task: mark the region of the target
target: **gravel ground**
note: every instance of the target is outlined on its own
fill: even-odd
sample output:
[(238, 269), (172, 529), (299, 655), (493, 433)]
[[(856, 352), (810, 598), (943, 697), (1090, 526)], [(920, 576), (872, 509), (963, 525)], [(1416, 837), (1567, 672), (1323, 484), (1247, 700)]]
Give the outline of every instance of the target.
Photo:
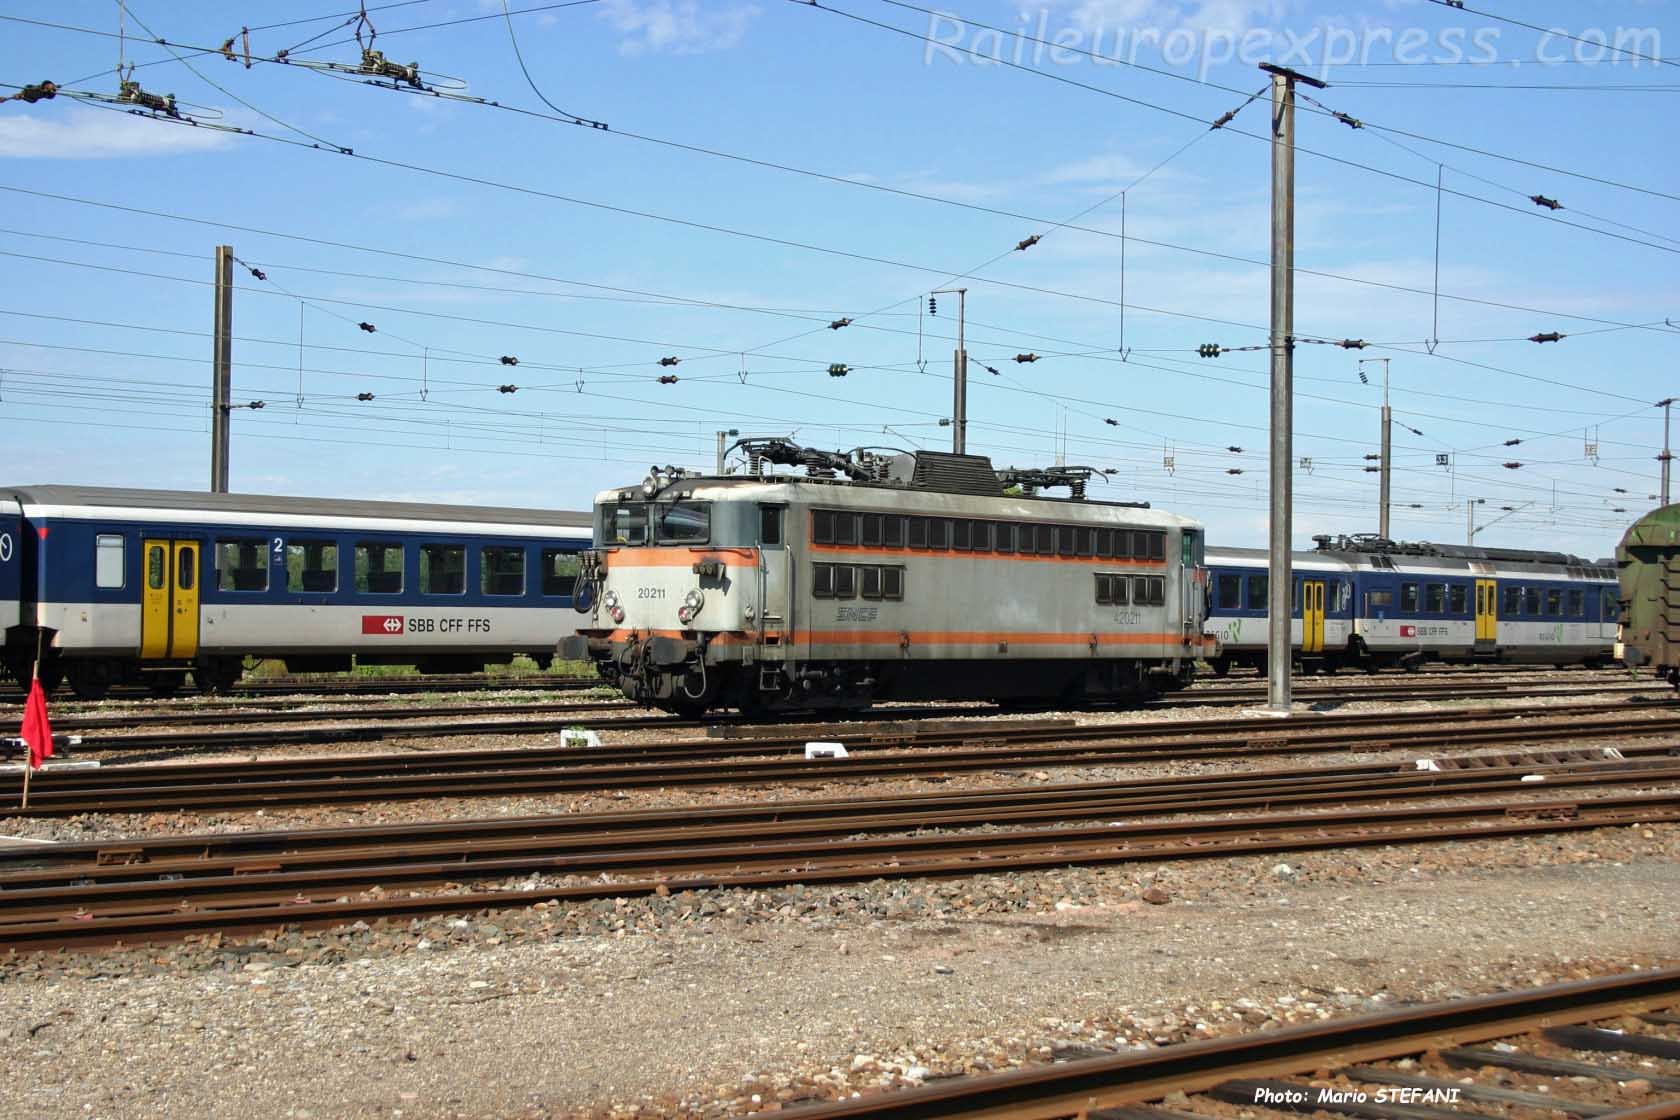
[(1232, 859), (821, 889), (714, 892), (504, 912), (337, 933), (289, 933), (241, 944), (202, 943), (104, 954), (0, 958), (0, 1044), (15, 1062), (7, 1114), (37, 1117), (494, 1117), (731, 1114), (1047, 1059), (1074, 1048), (1150, 1045), (1641, 966), (1680, 964), (1680, 826), (1659, 825), (1517, 840)]

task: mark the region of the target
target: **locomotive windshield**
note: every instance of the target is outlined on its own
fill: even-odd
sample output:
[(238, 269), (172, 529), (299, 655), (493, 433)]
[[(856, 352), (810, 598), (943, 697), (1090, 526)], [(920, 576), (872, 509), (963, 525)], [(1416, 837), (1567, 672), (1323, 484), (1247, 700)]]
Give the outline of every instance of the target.
[(650, 544), (705, 544), (710, 539), (710, 503), (689, 500), (677, 500), (666, 502), (615, 502), (600, 506), (600, 543), (609, 546), (638, 546)]

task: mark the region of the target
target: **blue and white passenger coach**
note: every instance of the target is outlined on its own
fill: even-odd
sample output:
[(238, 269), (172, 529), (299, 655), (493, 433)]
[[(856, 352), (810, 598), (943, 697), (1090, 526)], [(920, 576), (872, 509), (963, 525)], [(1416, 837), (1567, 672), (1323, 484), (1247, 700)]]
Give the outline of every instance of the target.
[(8, 633), (20, 623), (20, 595), (22, 583), (22, 541), (23, 527), (20, 507), (16, 500), (8, 497), (0, 497), (0, 635)]
[[(1315, 552), (1294, 554), (1292, 636), (1295, 658), (1305, 669), (1416, 667), (1427, 661), (1536, 663), (1597, 665), (1613, 660), (1617, 621), (1616, 571), (1610, 565), (1555, 552), (1392, 542), (1372, 537), (1325, 537)], [(1235, 664), (1264, 668), (1267, 640), (1266, 551), (1210, 548), (1210, 633), (1220, 641), (1213, 668), (1221, 674)]]
[(224, 688), (237, 679), (244, 657), (282, 659), (293, 672), (349, 669), (353, 655), (363, 664), (418, 664), (423, 671), (469, 671), (525, 653), (547, 662), (576, 617), (570, 607), (579, 551), (588, 546), (588, 515), (536, 510), (62, 486), (37, 486), (0, 491), (17, 508), (21, 523), (21, 616), (6, 628), (6, 667), (18, 680), (27, 680), (38, 634), (45, 637), (44, 684), (66, 677), (79, 696), (98, 697), (116, 682), (144, 682), (163, 695), (181, 686), (189, 670), (204, 690)]
[[(1203, 644), (1202, 531), (1195, 521), (1140, 506), (1084, 500), (1085, 470), (996, 471), (984, 457), (941, 454), (825, 453), (773, 440), (752, 448), (755, 461), (804, 465), (808, 474), (701, 477), (665, 474), (598, 496), (595, 546), (582, 563), (595, 589), (591, 620), (561, 648), (566, 658), (588, 656), (631, 700), (687, 713), (725, 705), (750, 710), (814, 706), (863, 707), (875, 700), (965, 698), (1027, 703), (1142, 698), (1188, 682)], [(1068, 485), (1072, 498), (1050, 498), (1036, 491)]]

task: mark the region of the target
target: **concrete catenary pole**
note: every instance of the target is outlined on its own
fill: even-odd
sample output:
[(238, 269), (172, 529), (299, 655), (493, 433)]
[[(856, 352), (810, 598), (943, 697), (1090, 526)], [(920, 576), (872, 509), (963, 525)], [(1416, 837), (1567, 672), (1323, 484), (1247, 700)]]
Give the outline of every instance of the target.
[(966, 408), (967, 358), (965, 344), (966, 288), (934, 290), (930, 295), (957, 293), (959, 302), (957, 345), (953, 358), (953, 407), (951, 419), (953, 453), (966, 454)]
[(233, 253), (231, 246), (221, 245), (216, 248), (215, 271), (212, 409), (211, 493), (227, 493), (229, 486), (229, 454), (230, 446), (232, 331)]
[(1671, 491), (1670, 487), (1671, 465), (1673, 457), (1670, 446), (1670, 419), (1671, 407), (1675, 402), (1675, 398), (1667, 398), (1657, 403), (1664, 411), (1664, 440), (1662, 453), (1659, 457), (1662, 464), (1661, 487), (1661, 505), (1665, 507), (1670, 504)]
[(1324, 89), (1325, 83), (1276, 65), (1260, 64), (1272, 77), (1272, 242), (1271, 275), (1270, 497), (1268, 669), (1268, 708), (1280, 715), (1292, 711), (1291, 683), (1292, 665), (1291, 623), (1293, 587), (1291, 555), (1292, 535), (1292, 386), (1293, 362), (1294, 135), (1295, 83), (1299, 81)]

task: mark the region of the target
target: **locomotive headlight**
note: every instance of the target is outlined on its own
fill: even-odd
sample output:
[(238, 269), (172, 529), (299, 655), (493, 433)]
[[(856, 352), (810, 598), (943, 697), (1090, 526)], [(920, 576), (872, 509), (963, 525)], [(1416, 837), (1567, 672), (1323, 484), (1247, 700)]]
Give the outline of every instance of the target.
[(619, 609), (620, 599), (618, 593), (612, 589), (608, 589), (602, 599), (603, 605), (607, 607), (610, 612)]
[(615, 604), (609, 607), (608, 610), (615, 623), (622, 623), (625, 617), (625, 613), (622, 607)]
[(677, 612), (680, 621), (685, 625), (689, 624), (698, 614), (704, 602), (704, 595), (698, 588), (689, 590)]

